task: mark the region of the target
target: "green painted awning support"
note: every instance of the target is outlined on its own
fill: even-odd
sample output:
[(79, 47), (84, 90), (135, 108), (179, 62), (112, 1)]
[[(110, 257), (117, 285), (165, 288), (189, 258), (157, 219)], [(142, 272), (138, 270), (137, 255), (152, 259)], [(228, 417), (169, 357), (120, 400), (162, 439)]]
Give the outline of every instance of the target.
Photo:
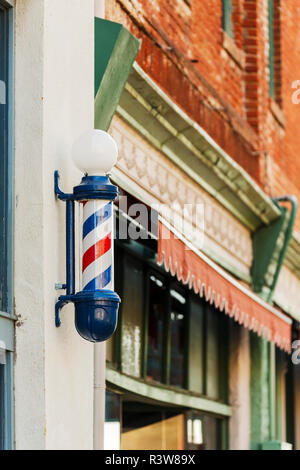
[(260, 450), (263, 443), (271, 440), (271, 423), (272, 405), (270, 399), (270, 350), (271, 344), (265, 339), (256, 335), (252, 332), (250, 335), (250, 352), (251, 356), (250, 381), (250, 403), (251, 415), (250, 438), (250, 446), (251, 450)]
[(142, 43), (120, 24), (99, 18), (95, 18), (95, 129), (108, 130), (118, 105), (126, 83), (137, 55)]
[[(297, 199), (293, 196), (283, 196), (272, 200), (277, 206), (281, 212), (281, 216), (269, 225), (261, 227), (255, 231), (252, 237), (253, 245), (253, 260), (251, 270), (252, 281), (254, 290), (269, 302), (271, 302), (285, 257), (292, 234), (297, 212)], [(280, 205), (279, 202), (289, 202), (292, 208), (290, 213), (286, 207)]]

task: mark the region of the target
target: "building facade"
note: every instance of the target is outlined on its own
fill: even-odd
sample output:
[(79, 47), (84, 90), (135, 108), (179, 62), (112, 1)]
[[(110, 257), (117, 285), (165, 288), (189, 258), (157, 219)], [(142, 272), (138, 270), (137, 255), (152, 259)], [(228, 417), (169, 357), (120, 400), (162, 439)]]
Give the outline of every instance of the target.
[[(300, 188), (297, 174), (299, 139), (297, 131), (299, 78), (296, 71), (299, 60), (298, 9), (296, 0), (215, 0), (211, 2), (153, 0), (0, 0), (1, 221), (0, 406), (0, 449), (192, 449), (300, 449), (300, 356), (299, 351), (300, 221), (297, 210)], [(108, 343), (96, 346), (80, 338), (75, 329), (72, 304), (63, 308), (60, 329), (54, 323), (55, 302), (65, 281), (65, 207), (54, 194), (54, 170), (60, 170), (62, 188), (67, 192), (80, 182), (81, 175), (72, 162), (72, 145), (79, 135), (92, 128), (108, 130), (119, 146), (119, 160), (109, 176), (121, 191), (115, 205), (115, 289), (122, 299), (117, 330)], [(76, 234), (77, 290), (80, 286), (80, 229)]]

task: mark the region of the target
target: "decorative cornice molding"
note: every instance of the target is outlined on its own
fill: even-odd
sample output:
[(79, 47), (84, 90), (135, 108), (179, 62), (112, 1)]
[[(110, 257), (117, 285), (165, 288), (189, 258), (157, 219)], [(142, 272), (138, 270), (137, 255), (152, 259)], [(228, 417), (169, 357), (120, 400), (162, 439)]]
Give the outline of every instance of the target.
[[(181, 171), (178, 167), (162, 154), (149, 145), (146, 141), (129, 126), (119, 118), (115, 116), (110, 131), (119, 146), (119, 157), (117, 168), (128, 180), (133, 182), (148, 194), (148, 198), (153, 204), (157, 203), (166, 205), (173, 208), (178, 215), (182, 215), (182, 205), (187, 204), (202, 204), (204, 208), (204, 240), (203, 251), (210, 254), (218, 262), (222, 258), (222, 264), (232, 265), (244, 276), (248, 277), (252, 259), (252, 244), (250, 231), (246, 228), (231, 214), (227, 211), (198, 185)], [(188, 214), (189, 230), (193, 225), (192, 214)], [(189, 232), (184, 235), (189, 239)]]

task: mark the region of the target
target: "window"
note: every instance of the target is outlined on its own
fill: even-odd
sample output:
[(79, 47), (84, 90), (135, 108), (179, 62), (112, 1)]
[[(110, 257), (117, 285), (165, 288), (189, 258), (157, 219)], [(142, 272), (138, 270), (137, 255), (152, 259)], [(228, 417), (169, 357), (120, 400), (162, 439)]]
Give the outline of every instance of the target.
[(228, 36), (232, 37), (233, 33), (232, 22), (232, 1), (230, 0), (222, 0), (222, 25), (223, 29), (228, 35)]
[(143, 318), (142, 314), (143, 308), (143, 268), (141, 263), (126, 254), (123, 259), (124, 278), (122, 294), (123, 307), (122, 310), (122, 344), (121, 348), (122, 354), (122, 371), (130, 375), (137, 377), (141, 375), (142, 336), (143, 332)]
[(11, 311), (11, 297), (10, 293), (11, 287), (10, 273), (12, 272), (10, 251), (12, 235), (11, 232), (11, 222), (12, 216), (11, 209), (12, 205), (11, 196), (11, 183), (12, 179), (11, 162), (11, 136), (12, 132), (11, 125), (11, 89), (10, 85), (11, 81), (11, 73), (10, 66), (11, 62), (10, 51), (10, 35), (11, 11), (3, 7), (0, 0), (0, 218), (1, 222), (0, 235), (0, 310), (6, 312)]
[(150, 383), (156, 382), (181, 389), (186, 389), (215, 400), (227, 402), (227, 382), (228, 338), (229, 318), (178, 282), (173, 277), (155, 265), (155, 252), (146, 247), (141, 249), (142, 242), (126, 240), (126, 242), (116, 241), (117, 246), (115, 259), (117, 276), (116, 289), (122, 298), (118, 331), (115, 341), (115, 348), (118, 352), (118, 343), (121, 350), (119, 356), (115, 362), (121, 371), (134, 377), (139, 377)]
[(12, 181), (12, 128), (13, 124), (12, 113), (12, 54), (13, 34), (12, 28), (13, 22), (13, 10), (7, 1), (0, 0), (0, 218), (1, 222), (0, 227), (0, 449), (11, 449), (13, 440), (12, 420), (12, 362), (12, 352), (14, 348), (14, 326), (12, 314), (13, 309), (12, 294), (12, 211), (13, 204)]
[(227, 420), (204, 413), (173, 406), (161, 405), (148, 399), (144, 402), (129, 393), (116, 393), (111, 390), (106, 390), (106, 409), (104, 443), (105, 450), (219, 450), (228, 448), (227, 437)]
[(165, 314), (164, 314), (166, 306), (166, 287), (163, 281), (154, 275), (153, 274), (149, 276), (149, 302), (148, 306), (149, 310), (148, 323), (148, 339), (147, 362), (147, 377), (159, 382), (163, 382), (163, 342), (165, 326)]
[(222, 442), (224, 439), (223, 433), (224, 421), (215, 417), (198, 413), (191, 412), (187, 416), (187, 421), (186, 425), (187, 429), (187, 450), (220, 450), (226, 447), (226, 443)]
[(280, 0), (269, 0), (268, 3), (269, 34), (269, 90), (271, 98), (276, 101), (279, 106), (281, 105), (281, 43), (280, 45), (281, 37), (280, 7)]
[(186, 329), (186, 306), (187, 302), (186, 297), (174, 289), (171, 289), (170, 294), (171, 301), (170, 324), (170, 384), (179, 387), (184, 388), (185, 384), (185, 361), (186, 353), (185, 355)]

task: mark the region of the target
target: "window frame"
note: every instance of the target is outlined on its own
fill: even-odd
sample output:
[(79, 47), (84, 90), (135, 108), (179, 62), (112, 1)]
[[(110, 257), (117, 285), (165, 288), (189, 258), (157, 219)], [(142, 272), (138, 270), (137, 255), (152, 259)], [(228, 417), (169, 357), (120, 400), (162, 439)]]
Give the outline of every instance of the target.
[[(175, 390), (184, 390), (184, 392), (193, 393), (215, 401), (228, 404), (229, 394), (229, 379), (228, 375), (229, 371), (228, 354), (224, 355), (224, 351), (228, 351), (228, 343), (223, 352), (221, 345), (218, 354), (219, 373), (218, 378), (218, 398), (211, 397), (206, 394), (207, 390), (206, 384), (207, 378), (207, 360), (206, 341), (204, 341), (203, 348), (203, 392), (200, 393), (190, 390), (189, 383), (190, 370), (189, 363), (189, 350), (188, 346), (189, 342), (190, 305), (192, 296), (199, 300), (199, 303), (203, 302), (204, 316), (204, 337), (206, 334), (206, 317), (210, 306), (206, 304), (205, 300), (197, 296), (185, 286), (180, 283), (170, 275), (156, 265), (155, 258), (145, 258), (141, 255), (140, 250), (135, 251), (138, 242), (129, 241), (125, 243), (116, 239), (116, 244), (121, 254), (123, 260), (124, 258), (124, 253), (128, 254), (138, 259), (143, 262), (144, 282), (144, 291), (143, 330), (143, 341), (142, 350), (141, 373), (140, 380), (152, 385), (165, 386)], [(149, 294), (149, 282), (147, 281), (152, 274), (164, 281), (167, 287), (169, 304), (171, 296), (169, 291), (174, 288), (180, 293), (184, 295), (187, 300), (186, 304), (185, 325), (185, 375), (182, 387), (170, 385), (170, 328), (164, 332), (164, 342), (163, 346), (164, 354), (162, 382), (158, 382), (147, 379), (148, 330), (149, 316), (148, 302)], [(118, 329), (114, 347), (117, 353), (113, 355), (115, 366), (122, 372), (121, 354), (122, 320), (122, 303), (120, 309), (120, 317)], [(221, 331), (221, 326), (228, 318), (221, 312), (217, 311), (220, 316), (223, 315), (218, 322), (217, 340), (223, 342)], [(166, 317), (166, 322), (169, 327), (171, 312), (169, 305)], [(122, 295), (123, 282), (118, 282), (122, 289), (117, 292)], [(119, 273), (124, 271), (118, 268)]]
[(7, 179), (5, 208), (6, 218), (6, 259), (7, 263), (6, 278), (7, 300), (7, 308), (2, 312), (0, 308), (0, 316), (16, 319), (14, 315), (13, 296), (13, 239), (14, 217), (13, 211), (14, 205), (13, 201), (14, 189), (14, 167), (13, 163), (14, 157), (13, 149), (14, 141), (14, 91), (13, 89), (14, 75), (14, 2), (12, 1), (0, 0), (0, 6), (1, 10), (7, 10), (8, 20), (7, 53), (8, 57), (7, 82), (7, 99), (8, 103), (7, 114), (7, 121), (8, 137), (6, 161), (7, 167), (6, 175)]
[(7, 145), (4, 157), (6, 166), (5, 171), (5, 177), (7, 181), (4, 193), (3, 212), (5, 216), (5, 245), (3, 248), (6, 268), (5, 275), (6, 280), (5, 287), (7, 299), (5, 311), (0, 310), (0, 340), (4, 347), (6, 358), (6, 363), (4, 367), (4, 426), (3, 430), (4, 434), (4, 450), (10, 450), (14, 448), (14, 423), (13, 400), (13, 374), (14, 352), (14, 321), (18, 318), (14, 315), (13, 294), (13, 245), (14, 215), (13, 211), (14, 205), (14, 166), (13, 162), (14, 124), (14, 46), (14, 1), (10, 0), (0, 0), (0, 10), (7, 15), (7, 24), (8, 30), (3, 47), (6, 47), (7, 61), (7, 73), (5, 78), (7, 110), (6, 112), (7, 136)]

